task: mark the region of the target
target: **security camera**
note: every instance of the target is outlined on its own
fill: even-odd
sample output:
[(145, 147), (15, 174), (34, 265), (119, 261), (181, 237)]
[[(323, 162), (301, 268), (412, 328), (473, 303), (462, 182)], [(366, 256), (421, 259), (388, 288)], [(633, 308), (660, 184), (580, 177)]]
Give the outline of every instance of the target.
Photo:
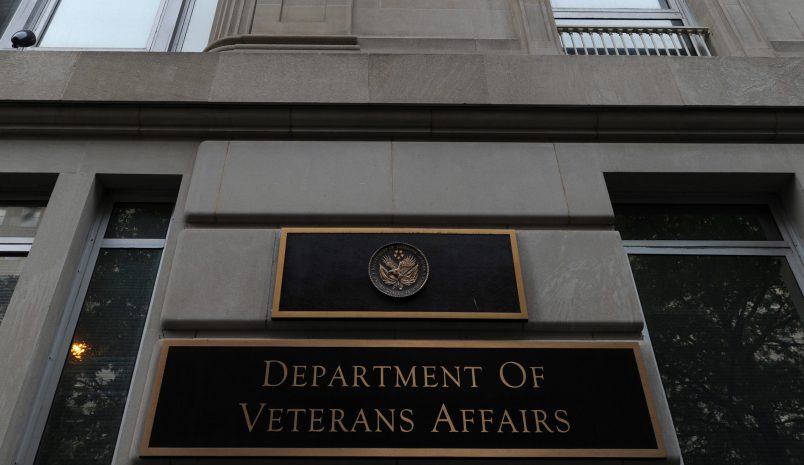
[(13, 34), (11, 40), (12, 48), (21, 48), (29, 47), (35, 45), (37, 40), (35, 35), (33, 31), (29, 30), (22, 30)]

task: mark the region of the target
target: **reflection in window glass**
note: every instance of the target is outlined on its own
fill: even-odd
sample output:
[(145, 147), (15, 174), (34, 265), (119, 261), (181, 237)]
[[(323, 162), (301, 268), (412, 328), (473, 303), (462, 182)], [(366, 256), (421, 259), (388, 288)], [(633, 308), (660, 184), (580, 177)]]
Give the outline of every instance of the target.
[(682, 25), (681, 21), (675, 20), (669, 20), (656, 19), (652, 20), (644, 19), (556, 19), (557, 26), (606, 26), (659, 27), (663, 27), (678, 26)]
[(664, 9), (669, 8), (668, 3), (664, 0), (552, 0), (552, 4), (553, 8), (571, 8), (594, 9), (614, 8), (623, 9)]
[(162, 252), (158, 249), (101, 249), (87, 292), (40, 446), (35, 463), (43, 465), (108, 465), (111, 461), (124, 409), (141, 336)]
[(192, 11), (190, 14), (190, 19), (186, 34), (182, 46), (182, 51), (189, 52), (199, 52), (204, 50), (208, 44), (218, 0), (195, 0)]
[(753, 256), (631, 255), (631, 265), (686, 465), (721, 463), (760, 465), (800, 465), (804, 456), (804, 329), (802, 325), (803, 299), (785, 257)]
[(160, 239), (165, 237), (168, 228), (173, 207), (172, 203), (117, 203), (112, 211), (108, 226), (104, 237), (111, 239)]
[(156, 20), (161, 0), (61, 0), (46, 29), (39, 46), (44, 47), (146, 49)]
[(772, 215), (767, 205), (675, 205), (653, 204), (621, 204), (614, 206), (615, 216), (615, 225), (624, 240), (662, 240), (777, 241), (783, 240), (775, 223)]
[(0, 0), (0, 32), (4, 31), (20, 3), (20, 0)]
[(0, 237), (34, 237), (44, 211), (45, 207), (41, 205), (15, 205), (5, 204), (0, 207)]
[(18, 256), (0, 256), (0, 325), (4, 317), (14, 289), (16, 285), (25, 257)]

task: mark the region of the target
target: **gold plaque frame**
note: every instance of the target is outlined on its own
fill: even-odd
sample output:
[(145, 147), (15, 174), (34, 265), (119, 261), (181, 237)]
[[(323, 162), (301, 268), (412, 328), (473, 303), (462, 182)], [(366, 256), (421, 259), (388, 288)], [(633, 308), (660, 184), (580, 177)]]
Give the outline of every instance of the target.
[[(160, 354), (155, 381), (152, 388), (140, 450), (140, 457), (370, 457), (443, 458), (494, 458), (509, 459), (532, 458), (643, 458), (661, 459), (668, 457), (656, 413), (639, 344), (635, 342), (581, 342), (559, 341), (469, 341), (397, 340), (266, 340), (244, 339), (164, 339)], [(527, 348), (598, 349), (602, 348), (629, 349), (633, 351), (657, 446), (657, 449), (509, 449), (415, 448), (188, 448), (171, 448), (149, 447), (150, 439), (169, 348), (186, 346), (205, 347), (326, 347), (375, 348), (452, 348), (456, 349), (501, 348)]]
[[(277, 319), (304, 318), (405, 319), (475, 319), (498, 320), (528, 320), (528, 314), (516, 233), (515, 230), (481, 229), (371, 228), (283, 228), (281, 232), (271, 313), (271, 317)], [(518, 312), (480, 312), (460, 311), (450, 312), (421, 310), (413, 311), (383, 311), (347, 310), (329, 311), (313, 310), (309, 311), (301, 310), (288, 311), (279, 308), (288, 234), (303, 234), (305, 233), (327, 234), (350, 233), (388, 234), (394, 233), (411, 234), (455, 234), (478, 235), (507, 235), (510, 239), (519, 305)]]

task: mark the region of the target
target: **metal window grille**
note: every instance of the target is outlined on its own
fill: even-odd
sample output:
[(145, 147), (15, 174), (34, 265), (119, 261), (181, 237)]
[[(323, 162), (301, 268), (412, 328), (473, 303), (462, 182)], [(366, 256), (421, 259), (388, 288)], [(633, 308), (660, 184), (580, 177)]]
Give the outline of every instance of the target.
[[(711, 56), (707, 41), (710, 33), (708, 28), (693, 25), (685, 5), (678, 0), (666, 0), (664, 8), (554, 8), (553, 11), (562, 48), (567, 55), (640, 56)], [(617, 5), (614, 0), (607, 5)]]

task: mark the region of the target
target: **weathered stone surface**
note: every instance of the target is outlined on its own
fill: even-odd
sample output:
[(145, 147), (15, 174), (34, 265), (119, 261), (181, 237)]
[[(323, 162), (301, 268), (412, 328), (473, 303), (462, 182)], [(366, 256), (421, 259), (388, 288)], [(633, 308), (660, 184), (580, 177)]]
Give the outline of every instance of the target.
[(548, 144), (395, 142), (393, 146), (393, 208), (395, 221), (432, 222), (498, 222), (554, 224), (567, 222), (567, 208), (553, 146)]
[(275, 230), (249, 229), (187, 229), (181, 232), (172, 267), (162, 315), (163, 327), (174, 329), (195, 329), (212, 328), (216, 329), (263, 328), (267, 318), (272, 290)]
[(189, 190), (185, 207), (185, 214), (190, 221), (207, 222), (214, 222), (222, 176), (229, 145), (229, 141), (205, 141), (199, 146), (191, 178)]
[(422, 103), (426, 102), (441, 103), (488, 103), (488, 95), (483, 56), (473, 55), (371, 55), (369, 63), (369, 86), (371, 102), (380, 103)]
[(752, 144), (694, 144), (690, 143), (678, 144), (644, 143), (595, 144), (603, 172), (642, 172), (697, 173), (714, 173), (737, 172), (744, 173), (778, 173), (791, 172), (791, 166), (783, 150), (774, 145)]
[[(390, 142), (341, 142), (337, 143), (305, 141), (277, 142), (231, 142), (219, 189), (216, 214), (218, 222), (243, 221), (251, 222), (259, 221), (302, 222), (321, 221), (362, 221), (385, 222), (390, 220), (392, 191)], [(203, 189), (218, 189), (212, 185), (207, 185)]]
[(674, 59), (669, 62), (670, 69), (685, 105), (768, 106), (804, 105), (804, 82), (801, 78), (804, 73), (804, 59), (792, 58), (781, 59), (767, 58), (737, 59), (721, 57), (688, 60)]
[(509, 2), (495, 1), (416, 0), (384, 0), (380, 2), (355, 1), (353, 29), (355, 34), (369, 36), (399, 37), (462, 38), (505, 38), (516, 37), (512, 16), (513, 12), (509, 10)]
[(512, 104), (619, 105), (678, 105), (682, 101), (668, 67), (668, 58), (643, 58), (635, 60), (628, 57), (603, 57), (587, 56), (577, 57), (555, 56), (522, 57), (518, 56), (488, 55), (485, 60), (486, 74), (489, 92), (489, 102)]
[(220, 62), (215, 75), (212, 89), (211, 100), (221, 102), (335, 102), (342, 103), (365, 102), (369, 99), (367, 86), (368, 74), (368, 57), (364, 55), (336, 53), (280, 53), (274, 54), (228, 53), (220, 56)]
[(208, 101), (213, 77), (220, 57), (212, 54), (188, 53), (128, 53), (82, 52), (76, 62), (72, 76), (64, 92), (64, 100), (110, 101)]
[(22, 53), (8, 52), (0, 52), (0, 67), (2, 74), (0, 81), (0, 100), (58, 100), (62, 98), (65, 89), (72, 75), (79, 56), (79, 52), (67, 52), (29, 51)]
[(556, 153), (569, 212), (569, 224), (613, 224), (613, 212), (606, 185), (596, 151), (597, 144), (569, 143), (555, 144)]
[(517, 232), (529, 313), (528, 331), (581, 331), (594, 332), (619, 331), (639, 334), (644, 324), (637, 294), (626, 255), (618, 233), (613, 231), (537, 231), (521, 230)]

